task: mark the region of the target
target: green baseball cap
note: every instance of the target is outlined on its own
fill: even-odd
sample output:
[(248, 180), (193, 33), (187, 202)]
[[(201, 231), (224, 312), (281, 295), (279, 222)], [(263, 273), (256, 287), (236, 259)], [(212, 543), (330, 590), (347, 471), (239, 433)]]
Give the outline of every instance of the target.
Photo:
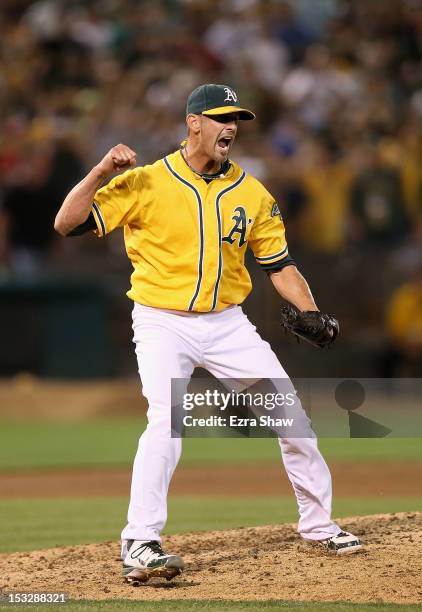
[(225, 85), (215, 84), (205, 84), (196, 88), (189, 96), (187, 101), (186, 114), (202, 114), (208, 116), (219, 115), (237, 112), (240, 120), (251, 120), (255, 119), (255, 114), (251, 111), (240, 107), (237, 94), (233, 89)]

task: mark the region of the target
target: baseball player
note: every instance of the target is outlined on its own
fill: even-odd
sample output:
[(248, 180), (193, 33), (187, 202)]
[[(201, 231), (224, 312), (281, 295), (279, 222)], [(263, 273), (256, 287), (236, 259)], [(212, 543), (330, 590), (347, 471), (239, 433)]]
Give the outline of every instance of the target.
[[(182, 557), (163, 552), (160, 535), (167, 518), (167, 494), (170, 481), (181, 454), (181, 438), (171, 438), (171, 378), (189, 379), (195, 367), (201, 366), (220, 379), (287, 379), (287, 375), (268, 343), (260, 337), (240, 306), (251, 290), (251, 280), (244, 264), (245, 250), (250, 247), (258, 264), (267, 272), (278, 294), (301, 312), (317, 319), (320, 315), (308, 285), (289, 254), (283, 222), (276, 202), (262, 184), (228, 157), (241, 121), (254, 120), (255, 114), (241, 107), (234, 89), (224, 85), (206, 84), (195, 89), (188, 97), (186, 113), (187, 137), (178, 150), (151, 164), (136, 168), (136, 153), (123, 143), (113, 147), (105, 156), (68, 195), (56, 217), (55, 228), (61, 235), (77, 235), (92, 230), (101, 238), (118, 227), (123, 227), (126, 250), (133, 266), (129, 296), (134, 302), (133, 315), (134, 342), (144, 396), (148, 399), (148, 424), (140, 439), (134, 463), (127, 524), (122, 533), (123, 574), (128, 582), (146, 581), (151, 576), (163, 576), (170, 580), (184, 568)], [(358, 538), (342, 530), (331, 519), (331, 475), (313, 437), (279, 439), (283, 462), (297, 499), (299, 514), (298, 532), (303, 539), (338, 553), (358, 551), (362, 546)], [(115, 171), (124, 171), (105, 186), (101, 186)]]

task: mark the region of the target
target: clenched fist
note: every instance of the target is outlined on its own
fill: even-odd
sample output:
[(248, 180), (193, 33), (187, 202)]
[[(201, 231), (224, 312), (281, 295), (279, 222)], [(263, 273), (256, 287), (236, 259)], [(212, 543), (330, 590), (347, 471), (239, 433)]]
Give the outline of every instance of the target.
[(97, 167), (99, 171), (105, 178), (117, 171), (122, 171), (130, 168), (136, 166), (136, 153), (126, 145), (122, 144), (118, 144), (111, 149), (109, 151), (100, 162)]

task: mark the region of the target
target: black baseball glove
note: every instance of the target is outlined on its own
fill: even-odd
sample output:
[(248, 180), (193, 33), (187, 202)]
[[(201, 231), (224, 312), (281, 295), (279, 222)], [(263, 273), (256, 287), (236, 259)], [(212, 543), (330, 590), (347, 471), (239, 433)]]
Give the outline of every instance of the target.
[(301, 312), (289, 305), (282, 308), (281, 315), (281, 323), (286, 332), (288, 331), (296, 335), (298, 341), (301, 338), (318, 348), (328, 347), (336, 338), (339, 332), (339, 324), (337, 320), (330, 315), (322, 313), (318, 311), (305, 311)]

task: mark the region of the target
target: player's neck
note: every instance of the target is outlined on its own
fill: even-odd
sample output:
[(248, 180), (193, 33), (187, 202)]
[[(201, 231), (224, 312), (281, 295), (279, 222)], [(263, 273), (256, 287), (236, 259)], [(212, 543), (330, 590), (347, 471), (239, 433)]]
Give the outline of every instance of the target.
[(216, 173), (221, 169), (221, 164), (210, 158), (200, 147), (200, 146), (193, 143), (188, 139), (182, 150), (182, 155), (184, 156), (185, 160), (192, 169), (198, 173), (203, 174), (203, 173), (210, 174)]

